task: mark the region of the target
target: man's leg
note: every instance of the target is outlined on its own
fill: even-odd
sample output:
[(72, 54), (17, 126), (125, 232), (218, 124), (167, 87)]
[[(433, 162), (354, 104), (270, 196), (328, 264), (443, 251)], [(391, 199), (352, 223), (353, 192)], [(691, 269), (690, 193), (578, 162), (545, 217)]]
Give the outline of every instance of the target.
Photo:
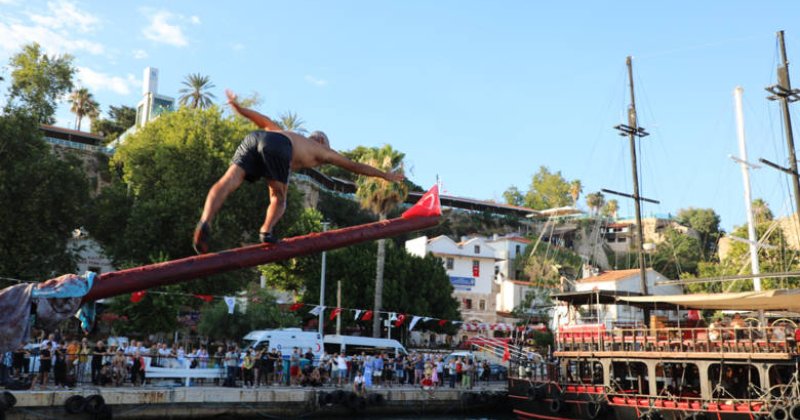
[(271, 234), (274, 227), (281, 218), (285, 212), (288, 188), (287, 184), (273, 180), (268, 180), (270, 198), (270, 202), (266, 212), (265, 220), (259, 231), (262, 242), (277, 242), (277, 239)]
[(203, 253), (208, 252), (208, 247), (209, 225), (230, 193), (238, 189), (245, 177), (245, 171), (237, 165), (231, 164), (225, 174), (211, 187), (208, 193), (201, 218), (195, 231), (194, 238), (194, 242), (195, 250), (199, 253)]

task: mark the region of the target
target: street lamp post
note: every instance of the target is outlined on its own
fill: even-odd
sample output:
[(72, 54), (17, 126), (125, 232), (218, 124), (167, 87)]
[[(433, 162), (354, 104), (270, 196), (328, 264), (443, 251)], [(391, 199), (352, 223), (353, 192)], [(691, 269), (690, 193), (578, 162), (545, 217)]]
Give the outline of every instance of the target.
[[(320, 300), (320, 307), (324, 307), (325, 301), (325, 294), (326, 260), (326, 251), (322, 251), (321, 266), (321, 273)], [(319, 314), (318, 327), (319, 335), (323, 336), (324, 310), (320, 310)], [(322, 222), (323, 233), (328, 229), (329, 223), (327, 222)]]

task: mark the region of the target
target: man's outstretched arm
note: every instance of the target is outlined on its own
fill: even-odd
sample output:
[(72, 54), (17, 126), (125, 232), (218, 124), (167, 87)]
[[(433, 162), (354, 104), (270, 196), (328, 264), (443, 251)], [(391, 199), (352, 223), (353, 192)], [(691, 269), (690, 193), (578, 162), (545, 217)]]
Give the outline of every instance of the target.
[(235, 112), (251, 121), (261, 128), (270, 131), (281, 131), (282, 129), (279, 125), (266, 116), (250, 109), (242, 107), (238, 104), (237, 99), (235, 94), (229, 90), (226, 90), (226, 94), (228, 99), (228, 103)]
[(391, 182), (400, 182), (404, 180), (404, 175), (400, 172), (385, 172), (371, 166), (353, 161), (332, 150), (329, 150), (325, 157), (325, 163), (333, 164), (351, 172), (362, 175), (373, 177), (379, 177)]

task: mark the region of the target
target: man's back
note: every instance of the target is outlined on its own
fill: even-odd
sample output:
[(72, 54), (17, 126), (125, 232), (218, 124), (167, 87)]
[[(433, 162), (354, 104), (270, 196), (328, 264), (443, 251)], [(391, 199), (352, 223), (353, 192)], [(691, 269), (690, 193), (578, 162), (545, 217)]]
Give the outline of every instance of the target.
[(292, 144), (292, 154), (291, 169), (296, 170), (304, 168), (310, 168), (319, 166), (325, 163), (327, 154), (332, 152), (329, 148), (325, 147), (320, 144), (301, 135), (290, 131), (282, 131), (281, 133), (287, 136), (290, 140)]

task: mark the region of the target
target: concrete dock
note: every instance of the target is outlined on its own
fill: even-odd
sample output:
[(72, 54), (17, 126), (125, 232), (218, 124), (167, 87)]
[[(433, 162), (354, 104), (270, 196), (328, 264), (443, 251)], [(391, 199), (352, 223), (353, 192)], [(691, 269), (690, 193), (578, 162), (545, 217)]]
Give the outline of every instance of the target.
[(0, 414), (0, 418), (26, 420), (53, 418), (61, 419), (100, 419), (105, 418), (128, 419), (165, 418), (173, 419), (196, 418), (282, 418), (304, 417), (325, 418), (349, 418), (361, 416), (449, 414), (499, 413), (508, 409), (505, 384), (477, 386), (470, 390), (442, 388), (431, 390), (407, 387), (376, 388), (360, 399), (350, 393), (350, 388), (320, 388), (274, 387), (252, 389), (213, 387), (161, 387), (85, 388), (77, 390), (53, 390), (11, 391), (17, 403)]

